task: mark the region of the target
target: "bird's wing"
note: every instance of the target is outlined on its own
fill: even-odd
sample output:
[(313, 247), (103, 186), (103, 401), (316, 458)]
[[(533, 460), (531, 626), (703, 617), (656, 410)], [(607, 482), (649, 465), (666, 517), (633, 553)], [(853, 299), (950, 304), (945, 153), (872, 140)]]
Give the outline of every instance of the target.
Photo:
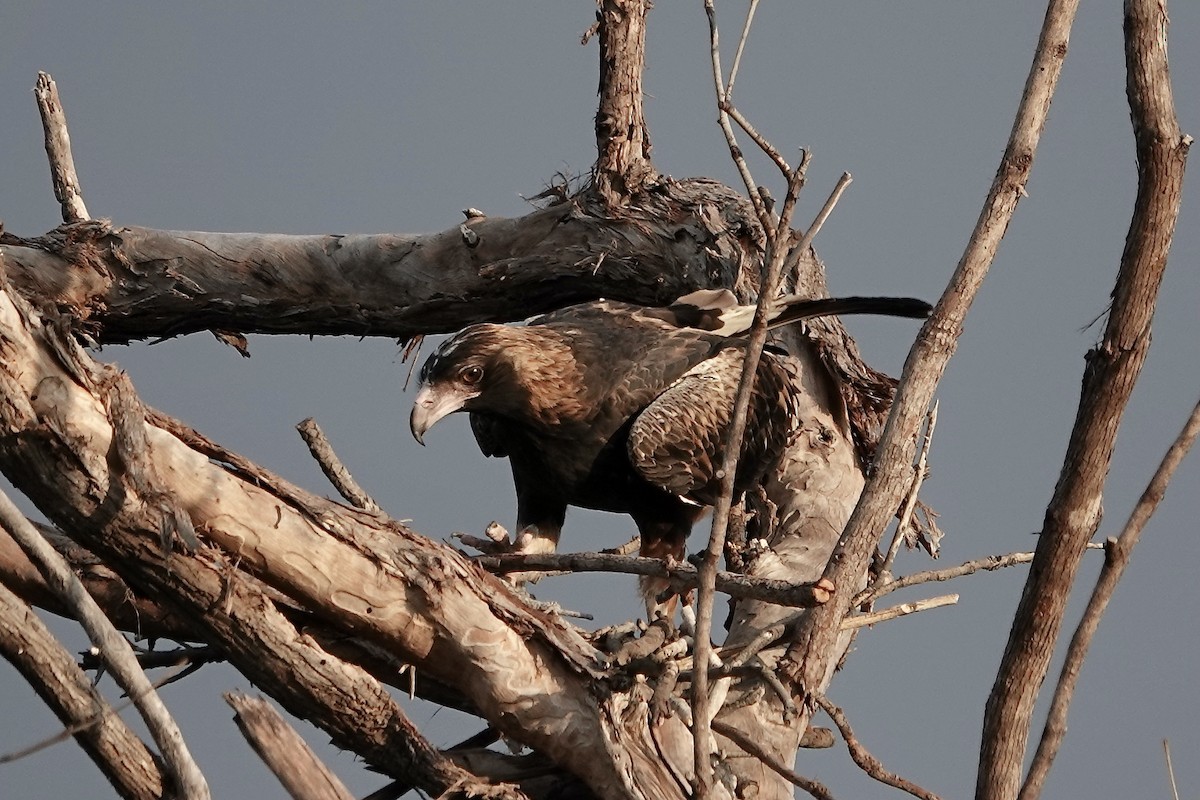
[[(714, 503), (719, 493), (719, 472), (723, 458), (723, 446), (742, 369), (743, 350), (729, 346), (693, 367), (666, 389), (636, 417), (630, 429), (628, 452), (632, 465), (646, 480), (672, 493), (705, 504)], [(791, 392), (787, 374), (770, 354), (764, 354), (751, 400), (735, 484), (735, 493), (743, 492), (758, 479), (786, 444), (792, 412)]]
[(469, 415), (471, 428), (482, 453), (486, 456), (493, 457), (509, 457), (508, 449), (499, 427), (505, 423), (489, 414), (471, 413)]

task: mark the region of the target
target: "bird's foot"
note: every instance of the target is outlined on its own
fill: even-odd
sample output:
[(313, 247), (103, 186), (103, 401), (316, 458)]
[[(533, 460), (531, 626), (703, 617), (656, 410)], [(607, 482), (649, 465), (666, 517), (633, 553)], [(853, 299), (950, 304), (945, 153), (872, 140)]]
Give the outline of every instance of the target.
[[(524, 527), (509, 541), (505, 530), (503, 539), (507, 547), (505, 552), (518, 555), (531, 555), (555, 552), (557, 537), (545, 536), (537, 525), (532, 524)], [(535, 584), (548, 573), (542, 571), (524, 571), (505, 574), (504, 579), (518, 587), (522, 587), (526, 584)], [(503, 531), (503, 527), (494, 522), (489, 528), (493, 526)]]

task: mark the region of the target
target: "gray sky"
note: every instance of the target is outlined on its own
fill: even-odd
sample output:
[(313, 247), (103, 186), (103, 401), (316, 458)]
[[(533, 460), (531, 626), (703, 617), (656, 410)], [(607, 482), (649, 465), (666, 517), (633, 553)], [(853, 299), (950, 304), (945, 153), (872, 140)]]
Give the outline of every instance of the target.
[[(9, 2), (0, 20), (0, 217), (11, 232), (36, 236), (58, 222), (31, 88), (39, 68), (55, 76), (66, 108), (85, 199), (92, 214), (125, 224), (174, 229), (324, 233), (433, 231), (457, 225), (465, 206), (514, 217), (557, 171), (581, 174), (592, 162), (597, 52), (577, 43), (594, 14), (591, 2), (266, 4), (206, 11), (203, 4)], [(798, 219), (810, 219), (843, 169), (856, 179), (817, 241), (834, 292), (937, 296), (961, 254), (1006, 140), (1045, 7), (1040, 2), (763, 2), (737, 84), (735, 102), (782, 149), (811, 146), (815, 157)], [(1119, 3), (1084, 4), (1033, 176), (939, 392), (942, 409), (923, 497), (943, 515), (944, 564), (1031, 547), (1059, 470), (1078, 396), (1084, 354), (1100, 335), (1089, 323), (1105, 310), (1133, 203), (1135, 163), (1125, 98)], [(145, 400), (309, 489), (331, 494), (292, 427), (314, 415), (357, 477), (391, 512), (432, 537), (481, 529), (493, 517), (511, 525), (514, 504), (506, 464), (478, 455), (463, 417), (445, 421), (417, 448), (406, 430), (405, 367), (391, 341), (252, 337), (249, 361), (204, 335), (158, 345), (108, 348), (99, 356), (125, 366)], [(1200, 657), (1200, 593), (1192, 568), (1200, 559), (1200, 465), (1193, 456), (1148, 528), (1085, 665), (1066, 742), (1044, 796), (1169, 796), (1160, 740), (1170, 738), (1183, 794), (1200, 787), (1200, 699), (1194, 681)], [(1025, 573), (1015, 569), (959, 581), (960, 604), (864, 632), (829, 696), (844, 706), (861, 740), (890, 768), (948, 798), (972, 793), (982, 712)], [(1200, 329), (1200, 231), (1193, 175), (1162, 292), (1150, 356), (1122, 427), (1100, 534), (1114, 536), (1197, 397)], [(660, 2), (648, 22), (647, 108), (657, 168), (676, 177), (707, 175), (738, 185), (714, 119), (705, 16), (698, 2)], [(208, 667), (165, 693), (218, 797), (285, 797), (237, 734), (219, 692), (250, 685), (229, 668)], [(110, 795), (102, 778), (72, 743), (0, 768), (0, 792), (7, 798)], [(1176, 99), (1184, 131), (1200, 131), (1200, 3), (1174, 0), (1171, 51)], [(632, 577), (590, 576), (545, 581), (538, 592), (611, 621), (638, 613)], [(58, 724), (6, 663), (0, 672), (0, 753), (54, 733)], [(841, 749), (800, 755), (799, 771), (828, 783), (839, 797), (900, 796), (866, 779)], [(899, 322), (852, 319), (848, 324), (874, 366), (896, 374), (916, 328)], [(563, 549), (588, 550), (623, 542), (634, 530), (626, 518), (572, 511)], [(449, 744), (477, 729), (455, 713), (404, 701), (437, 745)], [(355, 793), (382, 783), (304, 727)], [(741, 6), (721, 2), (726, 50), (735, 40)], [(1073, 625), (1100, 561), (1089, 558), (1068, 624)], [(926, 557), (908, 553), (899, 560), (902, 574), (932, 566)], [(71, 648), (83, 649), (83, 638), (63, 624)], [(939, 584), (902, 599), (952, 590)]]

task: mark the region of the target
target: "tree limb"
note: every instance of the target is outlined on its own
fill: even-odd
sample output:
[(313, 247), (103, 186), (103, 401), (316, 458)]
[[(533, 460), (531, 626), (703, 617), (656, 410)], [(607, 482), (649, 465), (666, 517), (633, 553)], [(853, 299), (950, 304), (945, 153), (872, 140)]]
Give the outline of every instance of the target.
[(1200, 403), (1197, 403), (1179, 435), (1166, 454), (1132, 512), (1121, 533), (1116, 539), (1109, 539), (1105, 548), (1106, 558), (1087, 605), (1069, 645), (1047, 716), (1047, 720), (1033, 761), (1021, 791), (1021, 799), (1030, 800), (1039, 797), (1040, 793), (1066, 731), (1067, 715), (1081, 668), (1102, 617), (1145, 526), (1161, 501), (1176, 469), (1186, 456), (1200, 434)]
[(83, 725), (74, 731), (76, 740), (122, 797), (140, 800), (158, 799), (164, 795), (164, 777), (154, 756), (145, 745), (112, 710), (107, 702), (77, 665), (72, 655), (66, 651), (29, 607), (0, 582), (0, 652), (12, 663), (67, 728)]
[(6, 495), (0, 491), (0, 521), (37, 567), (46, 581), (71, 608), (118, 683), (133, 701), (161, 752), (169, 775), (176, 791), (185, 796), (205, 800), (210, 796), (207, 783), (191, 755), (176, 724), (131, 652), (129, 644), (112, 625), (58, 553), (45, 541)]
[(1150, 346), (1150, 326), (1179, 210), (1183, 174), (1190, 141), (1181, 135), (1174, 111), (1167, 66), (1165, 2), (1130, 0), (1125, 5), (1127, 84), (1138, 161), (1138, 190), (1103, 340), (1087, 354), (1080, 400), (1059, 480), (1049, 503), (1033, 561), (986, 708), (976, 793), (978, 800), (1004, 800), (1017, 796), (1036, 696), (1048, 670), (1070, 591), (1086, 545), (1100, 522), (1102, 494), (1122, 416)]
[[(1006, 151), (970, 241), (930, 320), (923, 326), (906, 361), (903, 374), (874, 463), (874, 470), (843, 534), (825, 575), (837, 585), (852, 585), (864, 574), (880, 535), (894, 515), (902, 493), (910, 482), (915, 435), (930, 403), (937, 383), (956, 347), (965, 316), (981, 284), (1029, 176), (1035, 152), (1061, 68), (1076, 0), (1054, 0), (1048, 13)], [(800, 624), (780, 668), (802, 697), (820, 686), (831, 665), (841, 620), (850, 609), (851, 592), (838, 592), (830, 603), (812, 612)]]
[(57, 85), (49, 74), (39, 71), (34, 91), (43, 126), (46, 150), (50, 165), (54, 192), (61, 206), (62, 218), (65, 223), (80, 222), (90, 218), (82, 197), (80, 185), (74, 163), (65, 113), (58, 92)]
[(235, 712), (235, 721), (239, 729), (294, 800), (352, 800), (353, 796), (336, 776), (312, 751), (303, 739), (265, 699), (250, 697), (240, 692), (227, 692), (222, 695)]

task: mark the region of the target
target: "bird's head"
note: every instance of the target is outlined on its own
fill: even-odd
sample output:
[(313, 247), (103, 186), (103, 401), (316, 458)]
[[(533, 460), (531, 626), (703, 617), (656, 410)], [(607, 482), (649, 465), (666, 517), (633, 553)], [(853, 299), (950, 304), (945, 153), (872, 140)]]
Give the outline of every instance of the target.
[(423, 445), (423, 435), (445, 416), (458, 411), (487, 410), (491, 393), (513, 370), (504, 355), (505, 326), (483, 324), (469, 327), (446, 341), (426, 360), (419, 373), (420, 386), (410, 414), (410, 429), (417, 442)]

